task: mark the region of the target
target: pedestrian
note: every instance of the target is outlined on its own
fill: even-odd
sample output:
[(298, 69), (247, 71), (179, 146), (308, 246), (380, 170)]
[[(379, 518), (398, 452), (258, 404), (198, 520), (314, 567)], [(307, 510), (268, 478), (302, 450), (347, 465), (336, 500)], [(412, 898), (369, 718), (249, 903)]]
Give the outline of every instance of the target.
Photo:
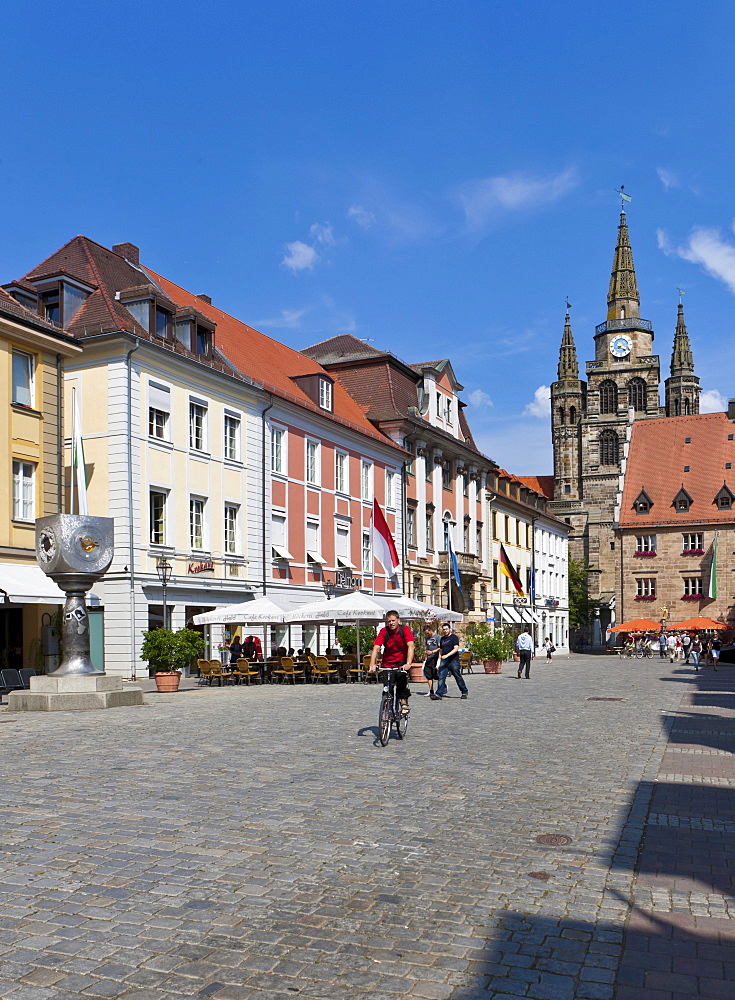
[(675, 660), (679, 662), (682, 658), (683, 652), (683, 646), (681, 633), (677, 632), (675, 635)]
[(688, 656), (691, 656), (695, 671), (699, 671), (699, 661), (702, 650), (702, 643), (698, 633), (695, 633), (690, 643)]
[(674, 633), (670, 633), (667, 638), (667, 649), (671, 663), (673, 663), (676, 650), (676, 637)]
[(720, 654), (721, 644), (720, 639), (715, 635), (710, 642), (710, 656), (714, 670), (717, 671), (717, 666)]
[(660, 659), (664, 659), (666, 654), (667, 646), (667, 638), (666, 633), (662, 631), (658, 637)]
[(689, 661), (691, 645), (691, 636), (688, 632), (684, 632), (681, 637), (682, 645), (682, 650), (684, 657), (684, 663), (688, 665)]
[(518, 637), (516, 641), (516, 648), (520, 657), (517, 677), (520, 678), (525, 668), (525, 675), (526, 679), (530, 679), (530, 664), (532, 655), (534, 652), (534, 644), (529, 627), (522, 633)]
[(460, 648), (460, 643), (456, 634), (452, 631), (450, 623), (444, 621), (441, 626), (441, 636), (439, 640), (439, 649), (438, 670), (439, 682), (435, 697), (439, 701), (446, 693), (446, 684), (447, 676), (450, 672), (454, 678), (461, 693), (461, 699), (466, 700), (468, 696), (468, 690), (461, 673), (459, 656)]
[(551, 662), (552, 655), (555, 651), (555, 647), (550, 636), (547, 636), (544, 642), (544, 647), (546, 651), (546, 660)]
[(423, 669), (424, 675), (429, 685), (429, 696), (431, 700), (437, 700), (437, 696), (434, 691), (434, 681), (438, 679), (438, 664), (440, 643), (440, 639), (436, 632), (435, 628), (432, 624), (428, 624), (424, 627), (426, 656)]
[(230, 659), (230, 664), (236, 664), (243, 654), (243, 648), (237, 636), (236, 636), (231, 643), (229, 647)]

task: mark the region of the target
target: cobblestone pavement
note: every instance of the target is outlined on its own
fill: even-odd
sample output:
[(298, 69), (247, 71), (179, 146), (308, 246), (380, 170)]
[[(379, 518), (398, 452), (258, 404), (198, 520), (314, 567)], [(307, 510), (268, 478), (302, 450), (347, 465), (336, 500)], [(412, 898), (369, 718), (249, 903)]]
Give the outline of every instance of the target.
[[(511, 665), (499, 676), (469, 676), (470, 700), (413, 697), (408, 739), (380, 748), (375, 742), (378, 690), (374, 685), (191, 689), (172, 695), (146, 694), (147, 706), (103, 712), (42, 715), (0, 713), (4, 765), (0, 881), (0, 997), (15, 1000), (69, 1000), (81, 997), (123, 997), (127, 1000), (210, 997), (220, 1000), (282, 1000), (296, 996), (328, 1000), (390, 1000), (407, 996), (438, 1000), (508, 1000), (522, 996), (546, 1000), (672, 1000), (735, 996), (732, 929), (735, 923), (732, 858), (735, 667), (694, 675), (688, 668), (663, 662), (576, 657), (534, 662), (530, 680), (518, 680)], [(543, 846), (535, 839), (542, 834), (567, 835), (567, 845)]]

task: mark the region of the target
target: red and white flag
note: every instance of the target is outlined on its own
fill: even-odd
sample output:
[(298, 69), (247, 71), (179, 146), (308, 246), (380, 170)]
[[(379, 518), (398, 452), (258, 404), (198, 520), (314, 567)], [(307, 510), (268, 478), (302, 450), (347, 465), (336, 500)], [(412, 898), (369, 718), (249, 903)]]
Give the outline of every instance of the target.
[(371, 523), (374, 552), (374, 556), (381, 564), (389, 575), (394, 575), (399, 566), (400, 562), (394, 540), (378, 501), (374, 499), (373, 513)]

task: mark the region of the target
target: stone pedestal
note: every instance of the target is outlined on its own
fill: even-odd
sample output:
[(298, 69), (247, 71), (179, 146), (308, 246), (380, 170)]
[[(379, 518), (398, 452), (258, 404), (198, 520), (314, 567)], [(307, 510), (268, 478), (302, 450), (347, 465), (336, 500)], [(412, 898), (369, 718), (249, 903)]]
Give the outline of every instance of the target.
[(8, 708), (12, 711), (58, 711), (91, 710), (143, 705), (143, 691), (137, 686), (123, 688), (123, 678), (98, 673), (94, 674), (60, 676), (52, 675), (31, 677), (29, 691), (14, 691), (8, 695)]

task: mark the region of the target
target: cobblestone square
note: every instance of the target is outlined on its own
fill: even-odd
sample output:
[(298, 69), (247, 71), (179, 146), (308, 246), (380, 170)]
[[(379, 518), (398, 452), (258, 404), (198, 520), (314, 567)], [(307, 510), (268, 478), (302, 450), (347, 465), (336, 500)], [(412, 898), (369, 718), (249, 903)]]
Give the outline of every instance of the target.
[[(499, 676), (469, 675), (469, 698), (430, 702), (415, 685), (408, 738), (376, 746), (378, 687), (368, 685), (189, 688), (171, 696), (147, 693), (145, 707), (47, 715), (0, 712), (0, 735), (5, 747), (0, 925), (0, 997), (16, 1000), (117, 997), (129, 1000), (211, 997), (221, 1000), (277, 1000), (297, 996), (334, 1000), (389, 1000), (406, 995), (434, 1000), (617, 998), (635, 1000), (735, 996), (735, 916), (732, 845), (735, 828), (735, 667), (699, 673), (669, 661), (573, 657), (533, 663), (531, 680), (517, 679), (512, 663)], [(552, 847), (536, 842), (540, 834), (564, 834), (571, 842)]]

